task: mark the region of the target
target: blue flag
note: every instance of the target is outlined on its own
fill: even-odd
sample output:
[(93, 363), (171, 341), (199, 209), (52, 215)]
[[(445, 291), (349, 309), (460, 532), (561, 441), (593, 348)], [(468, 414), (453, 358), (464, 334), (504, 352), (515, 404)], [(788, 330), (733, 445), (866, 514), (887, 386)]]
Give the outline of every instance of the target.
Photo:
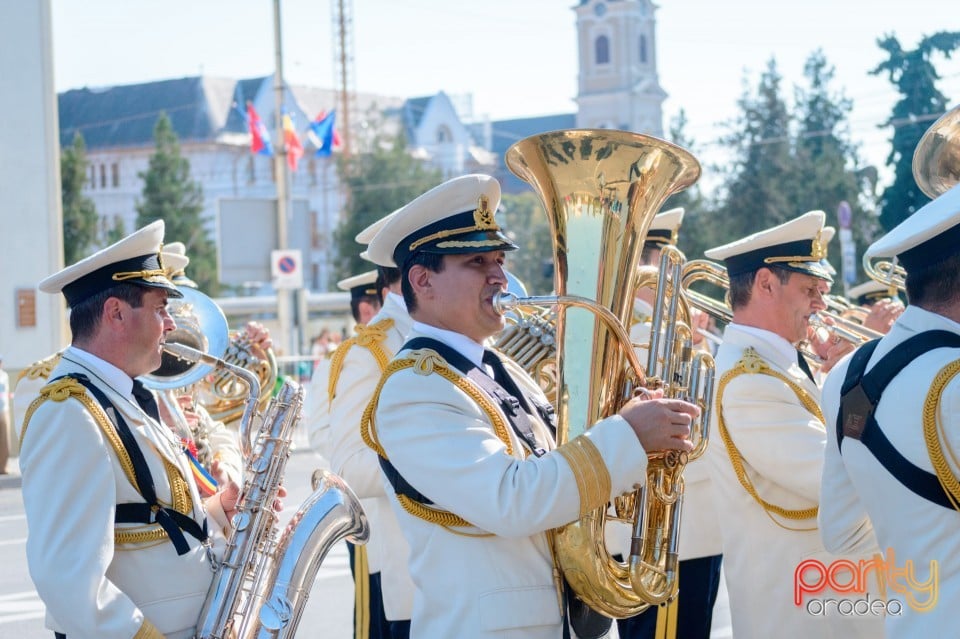
[(328, 112), (321, 112), (314, 121), (309, 124), (308, 136), (316, 148), (315, 156), (319, 157), (329, 157), (334, 147), (340, 144), (339, 136), (335, 129), (335, 109)]

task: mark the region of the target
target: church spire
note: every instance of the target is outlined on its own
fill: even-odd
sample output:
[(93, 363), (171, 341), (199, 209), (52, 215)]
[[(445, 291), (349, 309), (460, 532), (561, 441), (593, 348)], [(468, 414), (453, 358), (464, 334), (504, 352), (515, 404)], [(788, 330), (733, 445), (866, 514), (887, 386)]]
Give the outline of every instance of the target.
[(655, 6), (651, 0), (582, 0), (576, 8), (579, 54), (579, 69), (577, 126), (584, 128), (617, 128), (663, 137), (662, 104), (667, 95), (660, 85), (657, 75)]

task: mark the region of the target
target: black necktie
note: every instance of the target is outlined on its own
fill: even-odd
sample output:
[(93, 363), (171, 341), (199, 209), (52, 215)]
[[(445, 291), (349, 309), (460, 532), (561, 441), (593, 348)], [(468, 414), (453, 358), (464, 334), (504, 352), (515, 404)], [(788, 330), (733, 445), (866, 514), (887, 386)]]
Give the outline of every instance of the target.
[(797, 355), (798, 365), (812, 382), (816, 383), (811, 369), (810, 368), (806, 358), (798, 348)]
[(529, 445), (531, 450), (538, 456), (543, 453), (535, 452), (545, 450), (539, 443), (526, 415), (530, 413), (530, 403), (514, 380), (509, 374), (498, 355), (493, 351), (485, 349), (482, 360), (484, 364), (490, 366), (494, 372), (494, 380), (519, 404), (515, 408), (523, 413), (522, 423), (527, 425), (518, 428), (518, 423), (511, 419), (515, 432)]
[(135, 379), (133, 383), (132, 393), (138, 405), (151, 417), (160, 423), (159, 407), (153, 395), (140, 381)]
[(524, 402), (524, 397), (519, 388), (507, 371), (498, 355), (491, 350), (485, 349), (483, 355), (482, 361), (492, 369), (494, 373), (493, 377), (495, 381), (512, 395), (522, 402)]

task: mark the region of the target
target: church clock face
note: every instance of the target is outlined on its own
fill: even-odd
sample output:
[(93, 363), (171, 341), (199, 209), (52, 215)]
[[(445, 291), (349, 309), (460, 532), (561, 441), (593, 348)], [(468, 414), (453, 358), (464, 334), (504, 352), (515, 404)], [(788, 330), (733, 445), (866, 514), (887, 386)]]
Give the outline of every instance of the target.
[(594, 5), (594, 12), (597, 17), (602, 17), (605, 15), (607, 8), (605, 2), (599, 2)]

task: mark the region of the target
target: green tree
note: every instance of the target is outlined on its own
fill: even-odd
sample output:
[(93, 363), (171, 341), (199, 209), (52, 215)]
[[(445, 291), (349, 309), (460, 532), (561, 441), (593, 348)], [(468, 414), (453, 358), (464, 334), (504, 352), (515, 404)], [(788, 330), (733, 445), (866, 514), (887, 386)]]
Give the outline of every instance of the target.
[[(678, 247), (684, 252), (688, 259), (702, 258), (704, 251), (718, 244), (718, 225), (710, 203), (704, 196), (698, 182), (669, 198), (660, 209), (663, 211), (678, 207), (684, 208), (684, 217), (679, 234)], [(688, 123), (685, 111), (681, 109), (677, 115), (670, 123), (669, 140), (697, 156), (696, 142), (687, 136), (686, 129)]]
[(62, 202), (64, 258), (66, 264), (73, 264), (87, 255), (96, 241), (98, 217), (93, 201), (82, 193), (83, 186), (87, 178), (87, 164), (85, 152), (85, 144), (82, 136), (79, 132), (74, 135), (72, 145), (64, 149), (61, 154), (61, 192)]
[(553, 273), (552, 262), (553, 256), (550, 226), (540, 201), (534, 193), (529, 191), (519, 194), (507, 194), (502, 197), (498, 220), (507, 234), (520, 249), (507, 253), (507, 269), (525, 284), (529, 295), (549, 294), (553, 288)]
[(442, 181), (441, 172), (410, 156), (406, 149), (406, 141), (402, 135), (393, 137), (378, 134), (371, 142), (368, 148), (337, 165), (341, 181), (347, 188), (347, 200), (340, 223), (334, 233), (334, 247), (340, 258), (334, 275), (337, 280), (370, 270), (373, 266), (358, 256), (363, 248), (353, 240), (357, 233), (384, 216), (404, 205)]
[(912, 159), (915, 148), (926, 129), (947, 107), (947, 99), (935, 86), (940, 77), (931, 61), (937, 52), (949, 59), (960, 43), (960, 32), (940, 32), (923, 38), (915, 50), (904, 51), (898, 40), (892, 35), (879, 39), (877, 45), (887, 53), (888, 58), (870, 72), (875, 75), (886, 74), (902, 97), (895, 105), (891, 116), (883, 125), (893, 127), (892, 148), (886, 163), (894, 169), (894, 182), (882, 192), (880, 203), (880, 223), (888, 231), (907, 218), (929, 200), (916, 185), (912, 173)]
[[(805, 64), (804, 74), (808, 85), (795, 90), (795, 117), (798, 127), (795, 149), (796, 168), (790, 183), (790, 198), (797, 213), (809, 210), (823, 210), (827, 216), (827, 224), (839, 228), (838, 209), (841, 202), (847, 202), (851, 208), (854, 222), (852, 232), (854, 241), (861, 250), (873, 240), (877, 227), (872, 186), (863, 178), (865, 174), (856, 148), (849, 138), (848, 118), (852, 105), (851, 101), (842, 94), (833, 91), (834, 68), (829, 64), (823, 52), (818, 50), (809, 56)], [(842, 258), (839, 239), (832, 240), (828, 258), (840, 274)]]
[(201, 290), (209, 295), (216, 295), (219, 291), (216, 261), (216, 246), (209, 236), (202, 219), (203, 197), (201, 186), (191, 178), (189, 161), (181, 155), (177, 136), (167, 115), (161, 112), (154, 129), (155, 153), (150, 157), (148, 170), (137, 175), (145, 182), (142, 193), (143, 199), (136, 204), (138, 228), (159, 219), (165, 221), (165, 241), (180, 241), (184, 243), (190, 262), (187, 273), (199, 286)]
[(795, 165), (791, 149), (790, 125), (791, 117), (781, 93), (782, 76), (778, 72), (775, 60), (771, 59), (761, 77), (755, 96), (748, 95), (746, 89), (738, 102), (741, 112), (732, 125), (732, 132), (721, 141), (733, 150), (734, 160), (725, 171), (726, 177), (717, 216), (723, 223), (717, 227), (725, 237), (718, 238), (720, 244), (787, 221), (802, 212), (794, 209), (784, 185), (790, 181)]

